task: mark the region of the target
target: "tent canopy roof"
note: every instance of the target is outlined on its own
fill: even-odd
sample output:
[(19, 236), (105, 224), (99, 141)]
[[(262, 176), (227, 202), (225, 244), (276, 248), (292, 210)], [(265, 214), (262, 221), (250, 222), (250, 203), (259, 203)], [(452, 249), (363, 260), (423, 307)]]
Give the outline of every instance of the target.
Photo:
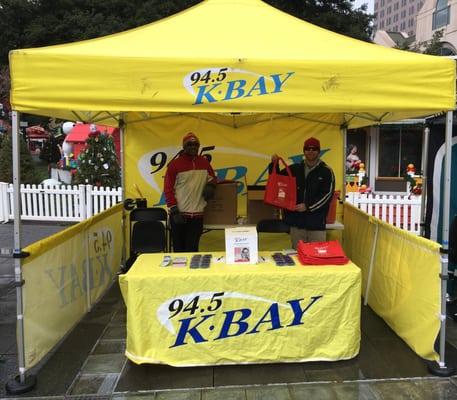
[(290, 16), (258, 0), (207, 0), (176, 15), (136, 29), (96, 39), (56, 46), (12, 51), (10, 55), (12, 85), (11, 106), (18, 111), (111, 124), (118, 113), (134, 111), (160, 115), (172, 113), (219, 113), (218, 117), (209, 117), (228, 121), (233, 120), (233, 113), (299, 114), (315, 119), (324, 114), (333, 114), (332, 120), (340, 125), (359, 126), (384, 121), (429, 114), (455, 108), (455, 65), (453, 60), (390, 49), (339, 35)]

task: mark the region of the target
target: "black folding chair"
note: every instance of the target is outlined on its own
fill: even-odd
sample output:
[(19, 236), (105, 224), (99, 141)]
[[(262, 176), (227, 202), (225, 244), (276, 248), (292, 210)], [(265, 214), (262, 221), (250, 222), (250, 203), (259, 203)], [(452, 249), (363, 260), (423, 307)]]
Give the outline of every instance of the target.
[(289, 233), (290, 231), (290, 227), (280, 219), (265, 219), (260, 221), (259, 221), (256, 226), (257, 232), (274, 233)]
[(130, 224), (129, 228), (130, 238), (130, 256), (127, 261), (123, 272), (126, 272), (133, 264), (139, 254), (165, 252), (169, 250), (168, 219), (168, 215), (165, 209), (157, 207), (152, 208), (136, 208), (130, 212)]

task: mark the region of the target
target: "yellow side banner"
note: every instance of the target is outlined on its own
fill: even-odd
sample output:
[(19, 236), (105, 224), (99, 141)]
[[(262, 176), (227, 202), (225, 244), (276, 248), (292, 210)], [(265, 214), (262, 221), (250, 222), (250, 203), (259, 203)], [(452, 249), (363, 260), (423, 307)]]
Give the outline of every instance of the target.
[(362, 272), (362, 291), (363, 297), (366, 297), (366, 290), (368, 278), (368, 273), (374, 240), (375, 227), (374, 223), (370, 223), (371, 217), (366, 213), (346, 202), (345, 201), (343, 218), (344, 228), (343, 236), (344, 236), (343, 246), (346, 254), (355, 264), (361, 268)]
[(23, 249), (31, 254), (24, 262), (22, 270), (25, 283), (24, 288), (24, 337), (26, 369), (31, 368), (43, 358), (83, 316), (111, 284), (120, 264), (121, 252), (121, 218), (122, 206), (118, 205), (102, 213), (52, 236), (29, 246)]
[[(371, 308), (420, 356), (429, 360), (436, 360), (438, 356), (434, 349), (434, 345), (440, 326), (440, 261), (439, 244), (417, 236), (376, 219), (345, 203), (344, 216), (344, 247), (350, 257), (354, 257), (362, 270), (364, 286), (363, 291)], [(366, 290), (373, 246), (375, 246), (374, 259), (368, 293)], [(378, 229), (377, 238), (375, 242), (375, 228)]]
[[(227, 265), (218, 261), (225, 253), (213, 253), (213, 261), (209, 269), (191, 269), (187, 267), (160, 267), (163, 255), (153, 254), (141, 255), (127, 274), (120, 276), (120, 286), (127, 308), (127, 357), (135, 363), (163, 363), (175, 366), (187, 366), (244, 363), (288, 362), (349, 359), (358, 355), (360, 339), (360, 269), (352, 263), (342, 266), (310, 266), (276, 267), (272, 261), (254, 265)], [(191, 254), (179, 253), (189, 260)], [(261, 252), (265, 258), (271, 254)]]
[(126, 126), (125, 145), (125, 184), (127, 197), (146, 196), (149, 206), (165, 206), (165, 199), (163, 193), (163, 179), (167, 165), (182, 148), (182, 137), (188, 132), (193, 132), (199, 137), (201, 145), (200, 152), (211, 157), (211, 164), (220, 180), (233, 180), (241, 182), (238, 188), (238, 201), (239, 215), (246, 215), (246, 185), (265, 185), (268, 178), (268, 167), (272, 154), (276, 153), (283, 157), (289, 165), (303, 160), (303, 144), (305, 139), (314, 136), (321, 141), (321, 159), (334, 169), (336, 180), (336, 188), (341, 189), (343, 174), (342, 167), (343, 163), (342, 136), (337, 121), (329, 117), (324, 118), (327, 124), (293, 117), (273, 118), (262, 121), (253, 120), (251, 124), (241, 126), (225, 125), (216, 118), (210, 120), (183, 115), (157, 119), (153, 121), (129, 122), (141, 119), (141, 115), (130, 116)]
[(372, 274), (372, 280), (369, 298), (369, 304), (388, 324), (398, 335), (404, 339), (413, 350), (423, 358), (431, 360), (437, 360), (437, 355), (434, 349), (434, 344), (438, 334), (440, 325), (440, 276), (441, 266), (439, 248), (439, 244), (394, 227), (378, 220), (379, 228), (375, 261)]

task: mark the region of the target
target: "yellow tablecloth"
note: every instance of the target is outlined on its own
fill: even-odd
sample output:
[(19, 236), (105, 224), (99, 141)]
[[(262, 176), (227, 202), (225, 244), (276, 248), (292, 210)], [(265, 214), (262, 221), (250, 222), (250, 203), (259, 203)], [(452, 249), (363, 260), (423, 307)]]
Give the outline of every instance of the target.
[(358, 354), (360, 341), (360, 310), (361, 288), (360, 269), (352, 263), (342, 266), (301, 266), (296, 259), (297, 266), (288, 267), (276, 267), (271, 259), (271, 253), (259, 253), (271, 261), (252, 265), (227, 265), (216, 260), (224, 253), (214, 253), (210, 269), (189, 269), (191, 254), (179, 253), (171, 256), (187, 256), (188, 262), (186, 267), (160, 267), (164, 254), (146, 254), (139, 257), (128, 273), (119, 277), (122, 294), (127, 307), (127, 341), (126, 356), (135, 363), (163, 363), (176, 366), (309, 361), (350, 359)]

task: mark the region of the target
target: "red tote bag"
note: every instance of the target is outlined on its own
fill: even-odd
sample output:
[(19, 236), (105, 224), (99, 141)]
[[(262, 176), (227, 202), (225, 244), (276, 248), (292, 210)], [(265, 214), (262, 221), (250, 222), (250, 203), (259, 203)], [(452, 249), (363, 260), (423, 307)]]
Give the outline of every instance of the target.
[[(273, 165), (273, 170), (268, 179), (264, 197), (264, 202), (267, 204), (293, 211), (295, 210), (296, 202), (296, 178), (292, 176), (289, 168), (282, 158), (278, 158)], [(287, 175), (281, 175), (276, 172), (279, 160), (286, 166)]]

